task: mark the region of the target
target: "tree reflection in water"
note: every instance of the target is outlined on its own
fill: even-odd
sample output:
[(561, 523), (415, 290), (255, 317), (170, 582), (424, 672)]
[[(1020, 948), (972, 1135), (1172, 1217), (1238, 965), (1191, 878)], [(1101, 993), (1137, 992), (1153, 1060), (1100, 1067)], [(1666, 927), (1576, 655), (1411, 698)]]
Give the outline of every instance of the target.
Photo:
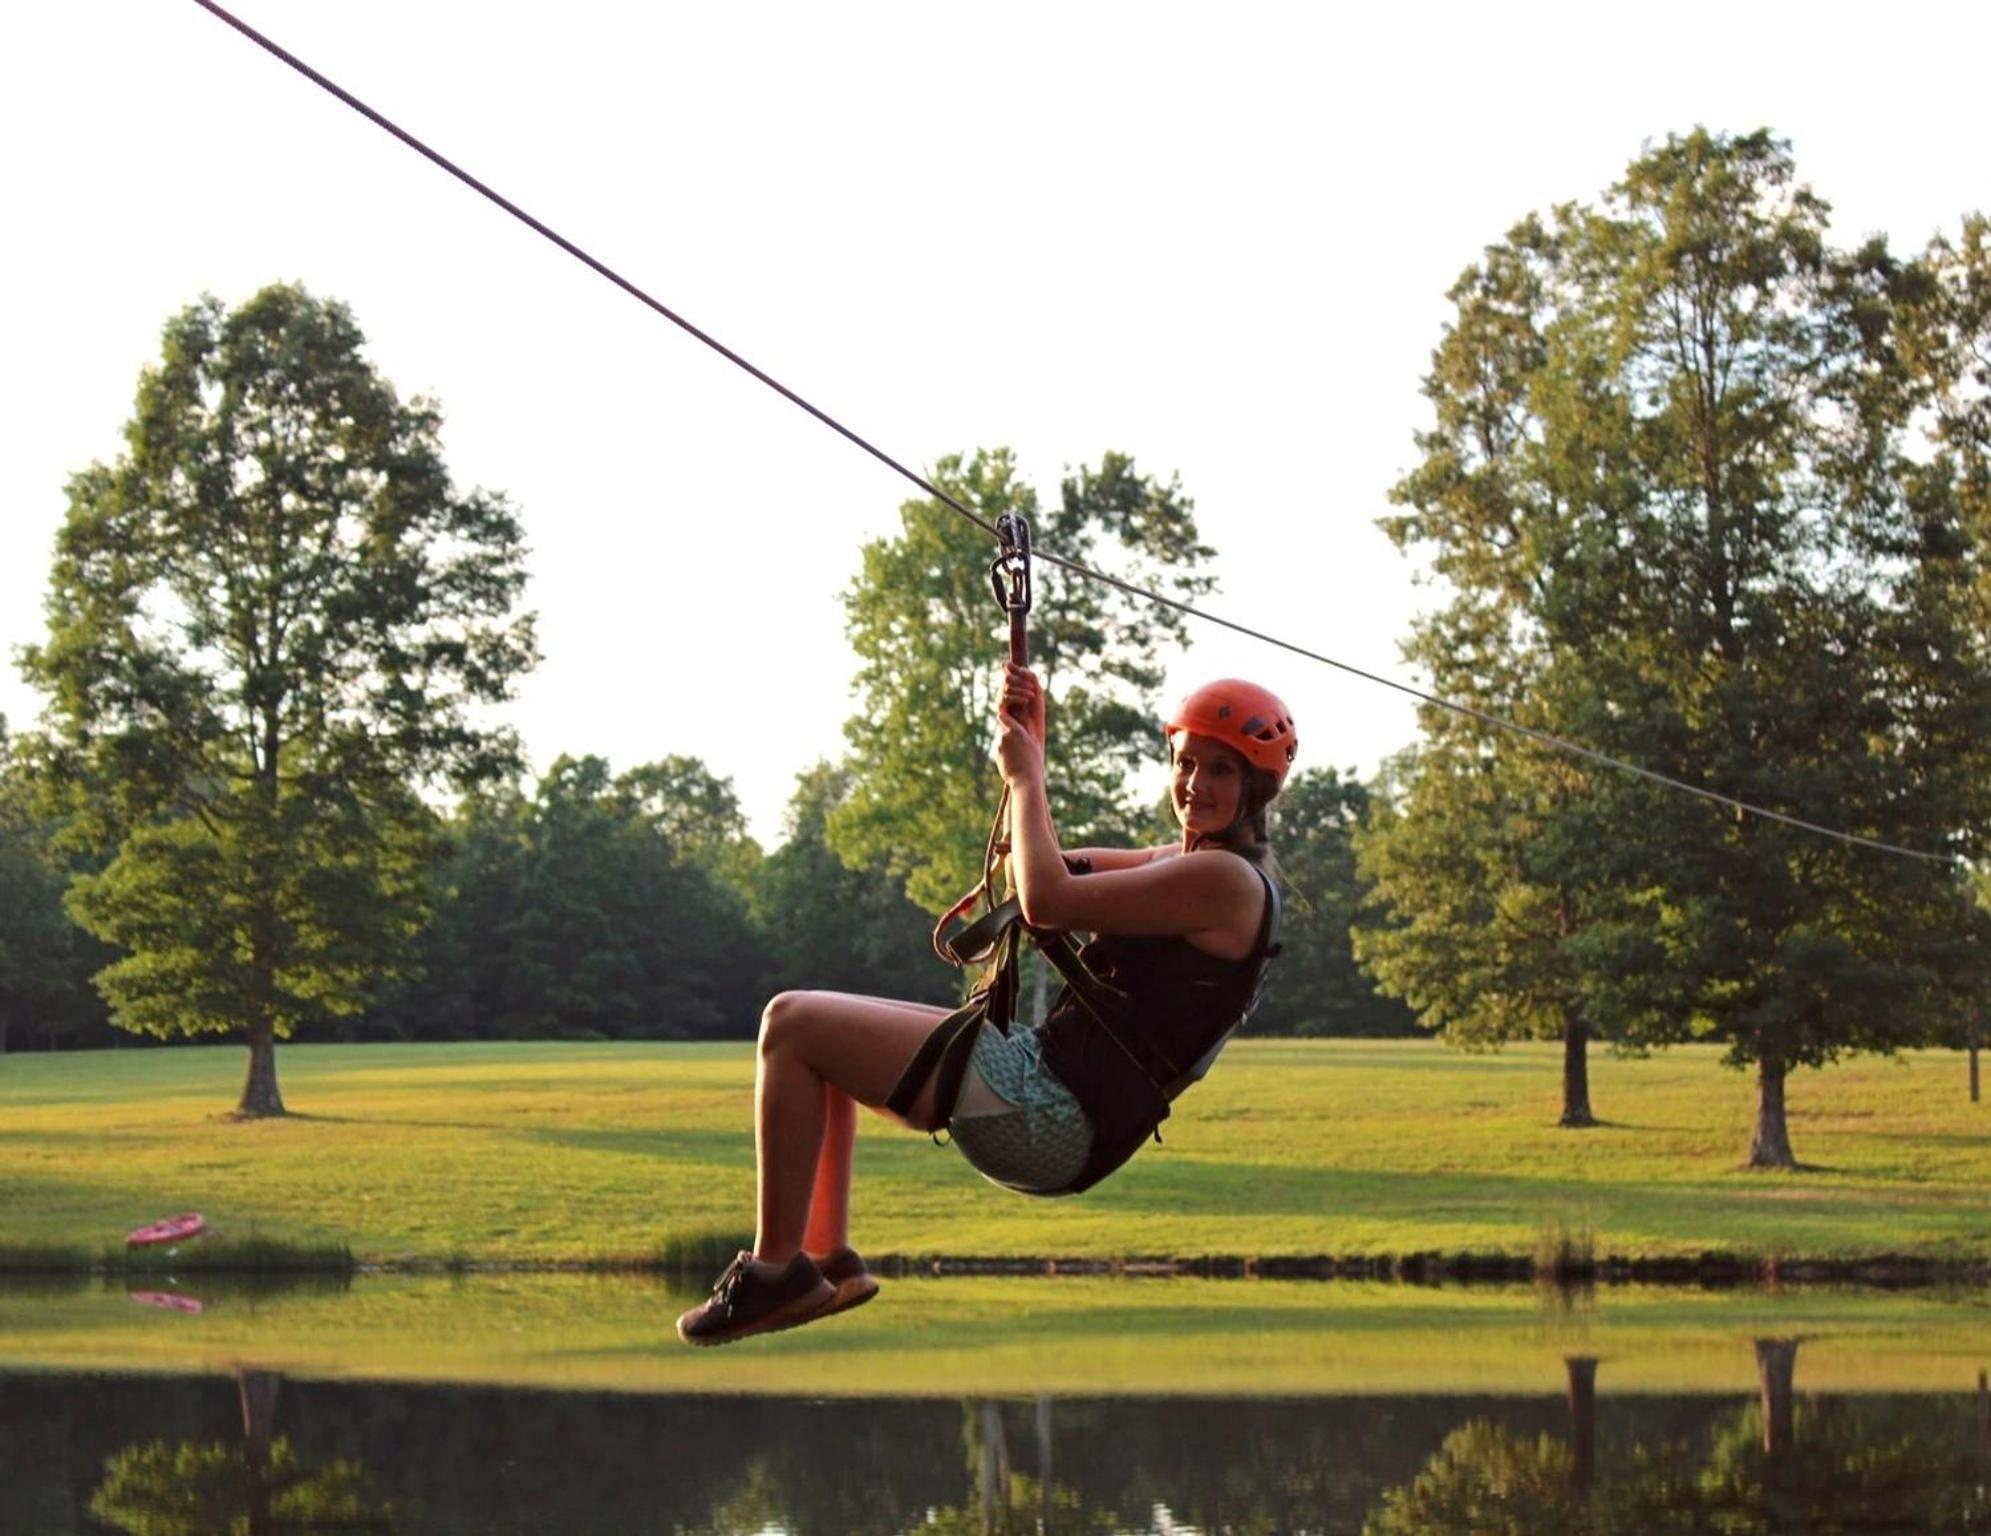
[(1454, 1431), (1414, 1479), (1389, 1493), (1364, 1529), (1370, 1536), (1571, 1532), (1589, 1536), (1640, 1536), (1713, 1531), (1735, 1536), (1788, 1532), (1991, 1532), (1985, 1470), (1991, 1450), (1991, 1394), (1980, 1371), (1976, 1443), (1960, 1432), (1952, 1401), (1846, 1397), (1799, 1399), (1794, 1387), (1799, 1338), (1754, 1340), (1761, 1392), (1756, 1402), (1720, 1413), (1698, 1432), (1666, 1432), (1640, 1437), (1600, 1460), (1595, 1441), (1594, 1362), (1570, 1361), (1571, 1439), (1516, 1435), (1489, 1419), (1474, 1420)]
[(337, 1460), (312, 1468), (301, 1463), (287, 1440), (273, 1434), (280, 1376), (270, 1371), (242, 1370), (236, 1376), (242, 1411), (242, 1435), (239, 1443), (151, 1441), (127, 1447), (112, 1456), (88, 1508), (95, 1519), (134, 1536), (210, 1536), (214, 1533), (269, 1536), (295, 1531), (330, 1528), (381, 1534), (395, 1530), (389, 1509), (367, 1503), (362, 1469), (351, 1461)]
[(1596, 1359), (1572, 1356), (1566, 1360), (1569, 1437), (1565, 1441), (1545, 1432), (1529, 1436), (1517, 1434), (1489, 1418), (1475, 1419), (1454, 1430), (1414, 1480), (1389, 1492), (1363, 1530), (1383, 1536), (1462, 1531), (1495, 1536), (1528, 1536), (1541, 1532), (1587, 1532), (1593, 1530), (1596, 1450)]
[(140, 1536), (354, 1530), (529, 1532), (611, 1529), (624, 1532), (1031, 1536), (1180, 1531), (1255, 1536), (1292, 1532), (1569, 1533), (1588, 1536), (1896, 1530), (1991, 1533), (1991, 1381), (1949, 1395), (1825, 1396), (1800, 1393), (1806, 1345), (1792, 1337), (1749, 1343), (1759, 1390), (1750, 1397), (1608, 1395), (1613, 1365), (1582, 1355), (1563, 1361), (1561, 1394), (1513, 1398), (1356, 1397), (1278, 1400), (977, 1399), (837, 1402), (290, 1382), (249, 1370), (228, 1381), (0, 1376), (0, 1530), (116, 1529)]

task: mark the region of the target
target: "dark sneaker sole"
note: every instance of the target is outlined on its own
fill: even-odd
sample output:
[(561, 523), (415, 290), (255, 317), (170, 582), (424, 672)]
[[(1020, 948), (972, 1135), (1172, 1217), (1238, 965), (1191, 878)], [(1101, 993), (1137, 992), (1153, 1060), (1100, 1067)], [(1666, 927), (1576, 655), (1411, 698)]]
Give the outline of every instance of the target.
[(688, 1333), (681, 1317), (677, 1326), (677, 1333), (682, 1342), (695, 1347), (715, 1347), (758, 1335), (790, 1329), (828, 1315), (836, 1310), (837, 1292), (833, 1290), (827, 1298), (817, 1295), (803, 1297), (749, 1324), (725, 1333), (699, 1336)]
[(876, 1297), (880, 1289), (878, 1281), (868, 1273), (837, 1283), (834, 1298), (825, 1310), (825, 1315), (847, 1311), (862, 1305)]

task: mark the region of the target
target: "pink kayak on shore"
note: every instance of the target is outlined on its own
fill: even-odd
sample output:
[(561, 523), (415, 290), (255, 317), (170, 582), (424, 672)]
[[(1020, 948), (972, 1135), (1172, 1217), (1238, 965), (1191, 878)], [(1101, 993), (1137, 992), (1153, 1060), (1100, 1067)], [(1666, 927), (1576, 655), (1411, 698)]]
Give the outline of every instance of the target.
[(137, 1228), (126, 1238), (127, 1246), (147, 1246), (174, 1242), (199, 1236), (205, 1229), (204, 1217), (197, 1213), (185, 1213)]

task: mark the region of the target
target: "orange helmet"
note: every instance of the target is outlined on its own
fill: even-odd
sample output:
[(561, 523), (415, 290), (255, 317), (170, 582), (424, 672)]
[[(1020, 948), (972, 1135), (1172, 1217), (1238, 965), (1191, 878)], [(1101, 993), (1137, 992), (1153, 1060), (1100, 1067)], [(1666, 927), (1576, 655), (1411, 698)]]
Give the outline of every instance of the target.
[(1250, 764), (1271, 774), (1282, 787), (1298, 749), (1295, 725), (1286, 705), (1267, 689), (1242, 680), (1225, 679), (1203, 685), (1190, 693), (1173, 712), (1164, 729), (1168, 734), (1180, 730), (1211, 737), (1238, 751)]

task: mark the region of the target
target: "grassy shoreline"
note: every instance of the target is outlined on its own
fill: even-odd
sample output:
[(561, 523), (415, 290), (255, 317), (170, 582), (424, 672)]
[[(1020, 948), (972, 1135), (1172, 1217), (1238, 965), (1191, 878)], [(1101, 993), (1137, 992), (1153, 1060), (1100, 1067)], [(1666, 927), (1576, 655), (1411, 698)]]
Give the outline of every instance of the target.
[(232, 1373), (245, 1365), (298, 1377), (519, 1384), (550, 1388), (824, 1397), (1109, 1394), (1291, 1396), (1440, 1392), (1565, 1393), (1571, 1355), (1603, 1360), (1601, 1392), (1760, 1391), (1756, 1339), (1802, 1339), (1798, 1381), (1804, 1391), (1969, 1391), (1985, 1361), (1982, 1296), (1921, 1291), (1708, 1291), (1633, 1287), (1571, 1298), (1530, 1287), (1429, 1286), (1091, 1277), (892, 1279), (878, 1302), (823, 1323), (725, 1350), (686, 1350), (669, 1322), (698, 1293), (651, 1278), (527, 1275), (474, 1282), (404, 1276), (266, 1291), (186, 1282), (171, 1289), (202, 1302), (201, 1311), (162, 1306), (120, 1284), (80, 1281), (55, 1294), (0, 1288), (0, 1370)]
[[(1703, 1047), (1593, 1065), (1593, 1097), (1606, 1125), (1580, 1132), (1555, 1128), (1559, 1054), (1552, 1046), (1465, 1057), (1428, 1042), (1245, 1040), (1180, 1106), (1155, 1146), (1100, 1189), (1076, 1200), (1033, 1201), (996, 1190), (925, 1139), (870, 1122), (860, 1137), (853, 1238), (881, 1267), (906, 1272), (1144, 1272), (1513, 1280), (1541, 1274), (1607, 1281), (1983, 1284), (1991, 1277), (1991, 1112), (1966, 1100), (1960, 1057), (1939, 1052), (1856, 1062), (1792, 1081), (1792, 1131), (1807, 1168), (1791, 1175), (1742, 1171), (1752, 1086)], [(267, 1122), (229, 1122), (243, 1061), (239, 1046), (0, 1058), (0, 1268), (131, 1271), (121, 1234), (161, 1215), (200, 1209), (217, 1235), (174, 1256), (174, 1268), (531, 1269), (689, 1268), (734, 1245), (752, 1213), (751, 1048), (746, 1045), (285, 1045), (279, 1059), (292, 1116)]]
[[(1789, 1260), (1733, 1252), (1671, 1257), (1585, 1256), (1546, 1265), (1538, 1255), (1427, 1252), (1356, 1257), (1327, 1255), (1233, 1255), (999, 1256), (972, 1254), (867, 1254), (867, 1267), (885, 1277), (982, 1278), (1124, 1277), (1507, 1286), (1528, 1281), (1564, 1286), (1683, 1286), (1718, 1289), (1862, 1286), (1890, 1290), (1991, 1286), (1991, 1260), (1904, 1254)], [(142, 1280), (195, 1275), (263, 1278), (386, 1275), (647, 1275), (688, 1278), (722, 1268), (734, 1250), (697, 1260), (671, 1254), (624, 1258), (515, 1259), (499, 1255), (359, 1261), (344, 1244), (297, 1247), (275, 1242), (223, 1243), (208, 1247), (193, 1242), (168, 1257), (109, 1247), (94, 1253), (62, 1245), (0, 1246), (0, 1287), (14, 1277), (61, 1276)]]

